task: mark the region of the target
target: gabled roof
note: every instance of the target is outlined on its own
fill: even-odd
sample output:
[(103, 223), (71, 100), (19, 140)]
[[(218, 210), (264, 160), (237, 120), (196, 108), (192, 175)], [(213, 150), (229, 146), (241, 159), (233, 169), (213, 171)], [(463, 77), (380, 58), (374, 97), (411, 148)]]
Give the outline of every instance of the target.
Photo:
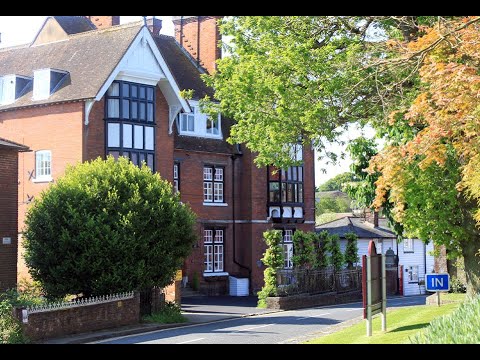
[(53, 68), (69, 72), (69, 77), (55, 93), (45, 100), (32, 101), (32, 89), (12, 104), (0, 106), (0, 111), (9, 110), (24, 107), (95, 98), (98, 91), (123, 57), (132, 42), (143, 27), (140, 23), (110, 27), (106, 29), (71, 35), (65, 40), (34, 46), (26, 46), (0, 49), (0, 76), (11, 74), (27, 76), (33, 76), (33, 71), (45, 68)]
[(71, 35), (88, 31), (97, 29), (96, 27), (89, 19), (84, 16), (53, 16), (53, 17), (68, 35)]
[(373, 239), (377, 238), (384, 239), (395, 239), (396, 237), (395, 233), (389, 228), (386, 219), (379, 219), (379, 227), (373, 227), (373, 225), (366, 222), (363, 218), (351, 216), (347, 216), (340, 219), (329, 222), (316, 227), (316, 232), (327, 231), (333, 235), (339, 235), (340, 238), (345, 238), (345, 234), (350, 233), (355, 233), (359, 239)]
[(206, 85), (200, 77), (201, 71), (195, 66), (194, 61), (186, 50), (182, 49), (174, 37), (163, 35), (157, 35), (153, 36), (158, 47), (178, 85), (181, 90), (194, 90), (193, 99), (199, 100), (203, 98), (207, 95), (213, 98), (213, 89), (206, 86)]
[(4, 139), (5, 138), (0, 138), (0, 148), (8, 148), (19, 152), (23, 152), (30, 151), (28, 147), (24, 145)]

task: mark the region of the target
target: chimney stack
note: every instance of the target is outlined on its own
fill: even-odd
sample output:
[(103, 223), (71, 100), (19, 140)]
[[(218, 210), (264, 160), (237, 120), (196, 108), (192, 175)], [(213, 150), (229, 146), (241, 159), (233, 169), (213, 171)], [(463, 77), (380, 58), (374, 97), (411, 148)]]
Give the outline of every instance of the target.
[(120, 24), (120, 16), (86, 16), (97, 28), (98, 29), (103, 29), (118, 25)]
[(221, 56), (221, 48), (218, 46), (221, 40), (221, 36), (217, 22), (223, 16), (173, 16), (173, 21), (175, 28), (175, 37), (178, 42), (196, 61), (198, 67), (202, 67), (207, 70), (211, 75), (216, 69), (216, 62)]
[(147, 26), (151, 33), (155, 36), (155, 35), (159, 35), (162, 28), (162, 20), (155, 17), (148, 19), (147, 20)]
[(378, 227), (379, 225), (379, 212), (375, 210), (373, 212), (371, 209), (367, 208), (366, 210), (365, 208), (365, 220), (369, 223), (375, 227)]

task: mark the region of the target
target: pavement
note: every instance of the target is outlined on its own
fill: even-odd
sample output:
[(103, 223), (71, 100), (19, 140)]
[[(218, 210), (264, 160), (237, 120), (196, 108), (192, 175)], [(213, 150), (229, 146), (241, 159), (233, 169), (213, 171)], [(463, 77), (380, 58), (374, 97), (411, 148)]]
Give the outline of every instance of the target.
[(46, 344), (83, 344), (113, 338), (172, 328), (181, 327), (191, 324), (212, 323), (225, 320), (278, 312), (278, 310), (260, 309), (256, 307), (257, 301), (257, 297), (252, 296), (242, 297), (218, 296), (220, 297), (194, 296), (182, 297), (182, 314), (188, 319), (188, 323), (172, 324), (155, 324), (147, 323), (121, 327), (105, 330), (71, 335), (64, 337), (47, 340), (40, 342)]

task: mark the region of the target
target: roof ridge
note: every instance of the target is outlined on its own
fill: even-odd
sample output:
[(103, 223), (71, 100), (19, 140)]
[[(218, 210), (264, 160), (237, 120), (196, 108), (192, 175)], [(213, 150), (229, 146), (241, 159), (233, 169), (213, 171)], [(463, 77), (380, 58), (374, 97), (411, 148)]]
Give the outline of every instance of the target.
[(140, 28), (144, 26), (141, 20), (137, 22), (129, 22), (129, 23), (112, 26), (106, 28), (100, 29), (94, 29), (87, 31), (75, 34), (69, 35), (67, 39), (65, 40), (68, 40), (79, 37), (92, 35), (95, 34), (99, 34), (108, 32), (121, 30), (132, 27), (136, 27), (136, 26)]

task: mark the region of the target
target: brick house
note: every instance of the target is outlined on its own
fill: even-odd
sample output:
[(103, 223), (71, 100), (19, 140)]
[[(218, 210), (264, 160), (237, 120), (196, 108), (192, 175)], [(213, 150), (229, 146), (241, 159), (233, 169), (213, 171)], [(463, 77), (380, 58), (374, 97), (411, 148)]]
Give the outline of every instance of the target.
[[(256, 292), (263, 284), (263, 265), (260, 260), (265, 249), (261, 234), (270, 227), (284, 230), (286, 255), (290, 259), (293, 249), (291, 241), (294, 229), (314, 231), (314, 154), (312, 149), (296, 145), (296, 156), (303, 159), (303, 165), (272, 174), (272, 169), (255, 167), (253, 160), (255, 155), (241, 145), (231, 145), (227, 143), (231, 121), (220, 116), (214, 120), (199, 111), (198, 100), (213, 93), (201, 80), (200, 74), (215, 70), (215, 61), (222, 55), (217, 45), (220, 39), (216, 16), (174, 16), (175, 37), (160, 35), (161, 20), (149, 19), (146, 27), (142, 22), (119, 25), (119, 17), (81, 16), (48, 17), (31, 44), (0, 50), (0, 135), (30, 147), (33, 152), (20, 154), (18, 181), (22, 190), (18, 196), (20, 233), (29, 203), (62, 174), (67, 165), (107, 156), (128, 156), (136, 165), (143, 161), (180, 191), (182, 201), (189, 204), (198, 216), (198, 240), (191, 255), (185, 262), (184, 273), (191, 283), (193, 278), (198, 278), (201, 291), (210, 294), (228, 293), (229, 276), (249, 278), (250, 292)], [(192, 99), (186, 100), (180, 96), (181, 90), (194, 90)], [(19, 245), (19, 272), (26, 275)]]
[(17, 275), (17, 259), (18, 217), (18, 207), (17, 203), (18, 199), (18, 153), (28, 151), (28, 147), (0, 138), (0, 292), (10, 288), (15, 287)]

